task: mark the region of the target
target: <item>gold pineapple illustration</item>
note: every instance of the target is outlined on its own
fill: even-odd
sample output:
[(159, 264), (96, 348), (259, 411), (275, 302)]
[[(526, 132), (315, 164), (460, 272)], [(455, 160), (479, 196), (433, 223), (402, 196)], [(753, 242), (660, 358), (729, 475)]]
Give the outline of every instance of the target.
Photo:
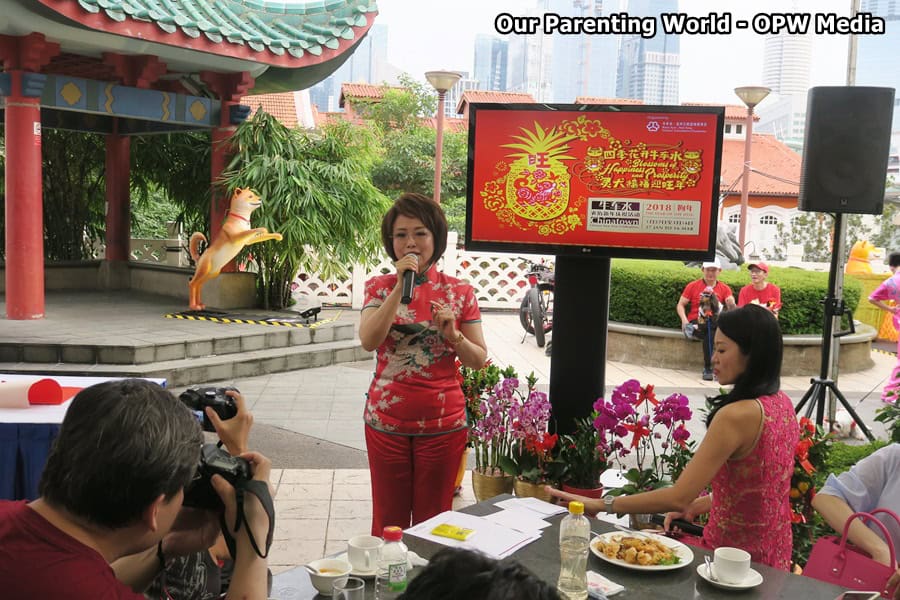
[(521, 127), (523, 135), (511, 136), (521, 143), (503, 144), (503, 147), (522, 151), (508, 155), (517, 159), (511, 163), (506, 183), (506, 205), (518, 216), (534, 221), (546, 221), (556, 218), (564, 212), (568, 204), (570, 175), (564, 161), (575, 159), (565, 153), (569, 151), (568, 143), (578, 137), (558, 131), (555, 127), (545, 130), (539, 123), (535, 122), (533, 131)]

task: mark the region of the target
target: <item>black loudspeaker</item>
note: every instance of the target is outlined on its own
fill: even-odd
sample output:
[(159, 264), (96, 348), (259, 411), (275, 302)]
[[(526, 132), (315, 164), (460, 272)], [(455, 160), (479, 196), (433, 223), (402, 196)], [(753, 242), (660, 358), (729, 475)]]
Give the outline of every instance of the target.
[(814, 87), (809, 89), (799, 199), (799, 210), (835, 213), (882, 214), (883, 208), (894, 104), (894, 89), (877, 87)]

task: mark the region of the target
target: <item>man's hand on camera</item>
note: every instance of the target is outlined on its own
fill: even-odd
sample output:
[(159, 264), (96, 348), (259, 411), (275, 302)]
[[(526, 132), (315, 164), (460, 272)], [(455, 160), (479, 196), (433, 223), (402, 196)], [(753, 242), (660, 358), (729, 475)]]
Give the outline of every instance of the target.
[(234, 417), (223, 421), (211, 407), (205, 408), (205, 413), (214, 427), (216, 432), (230, 454), (236, 456), (248, 452), (248, 444), (249, 434), (253, 421), (253, 416), (247, 408), (245, 400), (241, 393), (234, 390), (228, 390), (224, 393), (235, 400), (236, 412)]
[[(268, 516), (257, 498), (251, 494), (244, 494), (244, 511), (258, 543), (265, 540), (268, 527)], [(222, 500), (225, 507), (225, 521), (232, 536), (237, 537), (236, 533), (231, 529), (236, 521), (236, 501), (234, 488), (226, 479), (219, 475), (212, 475), (211, 482), (213, 487)], [(271, 468), (271, 461), (260, 453), (254, 452), (247, 452), (239, 455), (249, 462), (253, 475), (252, 479), (265, 482), (269, 489), (270, 495), (275, 496), (269, 480)]]

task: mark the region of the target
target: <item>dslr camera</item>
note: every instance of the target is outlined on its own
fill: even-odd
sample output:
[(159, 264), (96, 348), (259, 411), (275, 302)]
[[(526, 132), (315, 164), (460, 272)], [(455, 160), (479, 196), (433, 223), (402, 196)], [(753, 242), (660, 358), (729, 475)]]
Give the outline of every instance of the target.
[(221, 500), (211, 483), (211, 477), (217, 474), (225, 478), (231, 485), (235, 486), (237, 482), (249, 480), (253, 477), (249, 462), (240, 457), (231, 456), (228, 452), (214, 444), (202, 444), (200, 461), (193, 480), (185, 489), (183, 505), (186, 506), (220, 512), (225, 508)]
[(238, 391), (235, 387), (193, 387), (186, 390), (179, 395), (179, 400), (195, 413), (202, 422), (203, 431), (214, 432), (215, 430), (205, 411), (205, 407), (211, 407), (221, 420), (226, 420), (235, 416), (237, 412), (237, 407), (234, 399), (224, 393), (229, 390)]

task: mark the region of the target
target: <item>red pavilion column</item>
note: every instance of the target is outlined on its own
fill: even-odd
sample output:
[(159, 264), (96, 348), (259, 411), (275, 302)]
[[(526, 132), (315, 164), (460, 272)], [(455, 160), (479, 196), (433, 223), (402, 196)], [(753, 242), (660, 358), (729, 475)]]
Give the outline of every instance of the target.
[[(101, 264), (100, 275), (101, 286), (108, 289), (121, 289), (130, 287), (128, 264), (130, 256), (130, 138), (115, 131), (105, 137), (106, 231), (105, 237), (106, 247), (105, 261)], [(122, 85), (142, 89), (149, 89), (167, 70), (167, 66), (153, 55), (125, 55), (107, 52), (102, 55), (103, 62), (112, 67), (113, 72)]]
[(106, 180), (106, 261), (129, 261), (130, 240), (130, 137), (117, 134), (107, 134), (106, 139), (105, 173)]
[[(211, 191), (210, 214), (210, 239), (211, 241), (221, 228), (229, 205), (229, 198), (226, 198), (219, 181), (233, 153), (229, 141), (237, 126), (243, 119), (238, 115), (233, 115), (234, 109), (239, 103), (241, 97), (253, 87), (254, 80), (248, 72), (232, 73), (218, 73), (202, 71), (199, 77), (220, 100), (221, 104), (219, 125), (211, 130)], [(237, 268), (234, 259), (223, 268), (221, 272), (235, 272)]]
[(47, 78), (38, 72), (59, 50), (58, 44), (47, 43), (42, 34), (31, 34), (23, 37), (0, 36), (0, 55), (9, 78), (9, 93), (5, 100), (5, 139), (6, 155), (5, 188), (5, 256), (6, 315), (8, 319), (23, 320), (44, 318), (45, 308), (44, 261), (42, 203), (42, 173), (40, 99)]

